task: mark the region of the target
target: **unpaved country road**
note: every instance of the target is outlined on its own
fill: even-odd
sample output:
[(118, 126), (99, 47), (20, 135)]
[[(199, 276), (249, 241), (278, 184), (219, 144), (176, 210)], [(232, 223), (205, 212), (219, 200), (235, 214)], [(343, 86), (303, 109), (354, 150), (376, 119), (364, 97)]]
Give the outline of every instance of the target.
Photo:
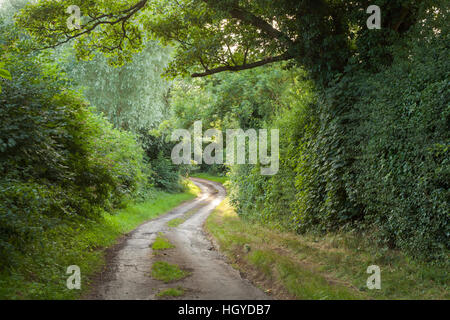
[[(202, 228), (204, 221), (217, 205), (225, 198), (226, 193), (221, 184), (202, 179), (192, 178), (193, 182), (202, 190), (201, 195), (192, 201), (184, 203), (168, 213), (141, 225), (120, 242), (109, 255), (107, 267), (94, 282), (93, 289), (83, 298), (88, 299), (114, 300), (119, 299), (148, 300), (158, 299), (156, 294), (162, 290), (169, 288), (183, 287), (187, 291), (184, 295), (175, 299), (242, 299), (257, 300), (270, 299), (262, 291), (240, 276), (239, 272), (226, 263), (224, 258), (215, 250), (212, 244), (207, 238)], [(192, 273), (184, 279), (167, 284), (151, 277), (151, 267), (154, 261), (163, 261), (175, 264)], [(160, 231), (175, 247), (157, 255), (153, 254), (151, 246)], [(174, 228), (168, 227), (167, 222), (175, 218), (180, 217), (189, 212), (189, 217), (185, 222)]]

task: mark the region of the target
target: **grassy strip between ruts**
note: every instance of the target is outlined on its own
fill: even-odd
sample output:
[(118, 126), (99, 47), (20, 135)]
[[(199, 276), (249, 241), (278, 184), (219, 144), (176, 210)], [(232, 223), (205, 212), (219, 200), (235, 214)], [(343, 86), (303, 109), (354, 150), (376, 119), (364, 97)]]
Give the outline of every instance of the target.
[(180, 218), (176, 218), (172, 219), (169, 221), (168, 221), (167, 225), (172, 228), (174, 228), (178, 226), (185, 221), (185, 219), (181, 217)]
[[(377, 248), (359, 236), (345, 233), (324, 236), (300, 235), (291, 232), (279, 231), (254, 222), (247, 222), (239, 217), (226, 199), (216, 209), (207, 219), (205, 227), (217, 242), (221, 249), (229, 258), (233, 266), (242, 272), (257, 285), (276, 298), (286, 299), (449, 299), (447, 267), (431, 265), (410, 260), (398, 251)], [(366, 281), (369, 276), (366, 272), (369, 265), (378, 265), (381, 270), (381, 290), (367, 290)]]
[(163, 261), (155, 261), (152, 266), (151, 274), (154, 279), (160, 280), (166, 283), (173, 282), (184, 278), (190, 275), (190, 273), (179, 268), (179, 266), (175, 264), (171, 264)]
[(159, 251), (175, 248), (175, 246), (171, 243), (169, 241), (162, 233), (159, 233), (155, 240), (151, 246), (153, 252), (157, 254)]
[(185, 291), (182, 287), (179, 287), (175, 288), (169, 288), (161, 291), (155, 296), (164, 298), (165, 297), (178, 297), (183, 295)]
[[(115, 243), (120, 236), (134, 229), (142, 223), (158, 216), (186, 201), (195, 198), (200, 191), (195, 185), (189, 182), (187, 191), (183, 193), (175, 193), (157, 192), (155, 196), (141, 203), (130, 205), (113, 215), (105, 213), (103, 221), (74, 226), (59, 226), (46, 233), (46, 238), (42, 240), (42, 245), (32, 252), (28, 252), (19, 258), (14, 270), (0, 274), (0, 299), (76, 299), (89, 289), (89, 277), (101, 269), (104, 264), (104, 250)], [(66, 270), (69, 265), (76, 265), (80, 267), (81, 273), (81, 290), (68, 290), (66, 284), (67, 278), (71, 275), (66, 275)]]
[(172, 219), (167, 223), (168, 226), (172, 228), (178, 227), (179, 225), (183, 223), (190, 217), (194, 214), (199, 211), (199, 208), (195, 208), (182, 215), (181, 217)]

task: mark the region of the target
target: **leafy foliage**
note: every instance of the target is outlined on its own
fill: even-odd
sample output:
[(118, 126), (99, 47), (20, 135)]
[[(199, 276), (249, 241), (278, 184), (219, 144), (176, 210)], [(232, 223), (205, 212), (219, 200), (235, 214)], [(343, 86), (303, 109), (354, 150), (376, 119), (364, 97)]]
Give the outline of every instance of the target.
[[(8, 70), (2, 69), (4, 67), (4, 63), (0, 63), (0, 78), (11, 80), (12, 80), (11, 75)], [(0, 94), (1, 92), (1, 84), (0, 86)]]
[[(101, 212), (118, 206), (131, 197), (147, 182), (145, 177), (150, 173), (143, 160), (144, 153), (133, 135), (115, 129), (101, 117), (94, 115), (85, 102), (77, 93), (68, 89), (71, 85), (58, 68), (46, 54), (33, 53), (27, 50), (27, 42), (17, 42), (20, 50), (13, 46), (9, 46), (3, 57), (11, 68), (14, 81), (5, 82), (0, 98), (0, 253), (3, 268), (14, 262), (15, 253), (29, 250), (38, 245), (44, 232), (60, 224), (101, 219)], [(9, 25), (1, 25), (3, 42), (17, 41)]]
[[(69, 89), (72, 84), (48, 56), (49, 52), (28, 54), (32, 41), (15, 30), (7, 30), (1, 35), (2, 61), (6, 62), (14, 81), (2, 81), (0, 142), (1, 178), (0, 246), (2, 256), (10, 259), (11, 253), (63, 219), (96, 219), (101, 210), (118, 206), (150, 181), (159, 187), (174, 191), (179, 189), (179, 172), (168, 159), (172, 145), (168, 140), (171, 128), (178, 127), (189, 128), (198, 118), (218, 129), (236, 128), (281, 128), (280, 173), (271, 177), (260, 176), (257, 164), (230, 167), (231, 198), (241, 216), (301, 232), (313, 231), (323, 233), (340, 229), (353, 229), (368, 234), (383, 245), (399, 248), (416, 257), (445, 260), (448, 256), (450, 230), (448, 211), (449, 185), (449, 125), (448, 2), (425, 0), (327, 1), (161, 0), (121, 1), (41, 0), (28, 4), (18, 16), (18, 25), (27, 30), (39, 46), (53, 48), (74, 39), (77, 57), (93, 60), (67, 70), (78, 82), (88, 84), (86, 97), (119, 128), (131, 130), (137, 135), (144, 150), (136, 144), (134, 135), (115, 129), (89, 109), (81, 97)], [(168, 85), (158, 77), (165, 66), (168, 76), (189, 74), (200, 77), (226, 71), (247, 70), (234, 74), (220, 74), (207, 79), (175, 82), (171, 100), (173, 115), (166, 110)], [(79, 5), (84, 16), (82, 31), (67, 29), (65, 9), (70, 5)], [(365, 9), (372, 4), (380, 5), (383, 13), (382, 30), (367, 30)], [(172, 60), (151, 40), (156, 38), (175, 49)], [(174, 117), (155, 130), (155, 124), (169, 115)], [(248, 70), (284, 60), (290, 62)], [(152, 171), (144, 165), (144, 160), (152, 163)], [(108, 64), (123, 67), (114, 70)]]
[(249, 70), (224, 76), (219, 74), (209, 79), (195, 82), (189, 89), (193, 95), (174, 92), (174, 109), (179, 124), (188, 128), (198, 117), (220, 129), (234, 126), (276, 128), (280, 128), (280, 171), (272, 177), (261, 176), (258, 165), (240, 165), (230, 167), (230, 197), (239, 214), (249, 220), (256, 219), (276, 227), (304, 232), (325, 233), (341, 229), (362, 232), (381, 245), (400, 249), (412, 256), (427, 259), (446, 260), (449, 246), (448, 185), (449, 151), (449, 93), (448, 82), (450, 66), (446, 57), (448, 50), (448, 27), (444, 22), (449, 13), (442, 4), (438, 15), (433, 11), (423, 12), (422, 20), (408, 31), (407, 37), (383, 49), (392, 60), (381, 62), (377, 53), (371, 51), (364, 63), (354, 60), (349, 61), (345, 72), (339, 73), (325, 87), (322, 82), (310, 81), (304, 71), (297, 69), (282, 72), (278, 67)]
[(304, 232), (308, 231), (327, 232), (342, 228), (371, 231), (371, 237), (383, 245), (399, 248), (413, 256), (430, 259), (446, 259), (449, 246), (448, 185), (449, 106), (448, 81), (450, 66), (446, 57), (448, 50), (448, 34), (443, 27), (441, 33), (437, 33), (436, 25), (443, 25), (428, 16), (427, 25), (417, 26), (410, 34), (410, 38), (389, 48), (394, 58), (391, 66), (375, 74), (349, 65), (349, 72), (339, 77), (327, 88), (311, 87), (313, 95), (307, 93), (308, 84), (302, 83), (290, 109), (271, 125), (281, 128), (280, 173), (270, 178), (259, 177), (257, 168), (250, 166), (233, 168), (231, 179), (235, 186), (232, 196), (241, 215)]
[(153, 162), (153, 168), (155, 173), (153, 177), (157, 187), (173, 192), (179, 192), (183, 190), (183, 187), (181, 183), (181, 178), (177, 166), (172, 163), (171, 159), (164, 157), (161, 152)]
[(113, 67), (108, 64), (105, 57), (98, 54), (90, 61), (77, 62), (70, 50), (66, 49), (69, 54), (64, 60), (68, 70), (68, 74), (83, 90), (83, 94), (86, 98), (98, 111), (103, 113), (116, 128), (120, 128), (137, 133), (144, 130), (148, 130), (157, 127), (158, 123), (168, 117), (167, 97), (171, 83), (163, 79), (161, 75), (169, 60), (170, 49), (164, 49), (156, 42), (148, 42), (144, 50), (140, 53), (135, 55), (133, 61), (118, 68)]
[[(297, 1), (287, 0), (274, 1), (260, 0), (255, 1), (233, 0), (128, 0), (124, 1), (40, 0), (27, 6), (18, 17), (19, 24), (28, 30), (42, 47), (54, 47), (75, 39), (79, 57), (89, 58), (96, 48), (108, 56), (111, 62), (119, 65), (130, 59), (135, 52), (142, 50), (147, 39), (156, 37), (166, 44), (176, 44), (175, 58), (171, 62), (167, 71), (168, 75), (189, 74), (203, 76), (224, 71), (239, 71), (283, 60), (291, 60), (304, 66), (314, 78), (326, 82), (331, 81), (335, 73), (343, 71), (348, 61), (355, 60), (362, 64), (376, 68), (380, 65), (389, 65), (393, 58), (384, 48), (394, 43), (408, 31), (419, 19), (421, 12), (435, 9), (435, 1), (373, 0), (348, 1), (306, 0)], [(383, 28), (374, 32), (367, 31), (365, 8), (375, 4), (383, 9)], [(64, 11), (71, 5), (78, 5), (84, 15), (81, 30), (69, 30), (66, 24), (67, 16)]]

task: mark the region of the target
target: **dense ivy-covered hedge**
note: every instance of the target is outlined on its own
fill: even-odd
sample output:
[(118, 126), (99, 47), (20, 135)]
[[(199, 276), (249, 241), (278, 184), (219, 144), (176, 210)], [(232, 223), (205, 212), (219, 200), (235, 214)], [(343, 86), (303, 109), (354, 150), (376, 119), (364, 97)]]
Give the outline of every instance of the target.
[(356, 60), (350, 62), (345, 73), (337, 75), (334, 81), (325, 87), (313, 86), (301, 82), (293, 93), (296, 99), (285, 95), (277, 98), (286, 101), (294, 101), (270, 126), (280, 128), (280, 172), (272, 177), (263, 177), (256, 166), (233, 167), (230, 179), (235, 182), (231, 196), (241, 215), (303, 232), (312, 230), (324, 232), (347, 228), (364, 230), (381, 244), (399, 248), (414, 256), (433, 259), (446, 258), (448, 254), (450, 230), (449, 217), (449, 158), (450, 72), (448, 28), (441, 21), (440, 28), (419, 26), (410, 32), (409, 38), (387, 49), (394, 60), (375, 71), (371, 68), (361, 68)]

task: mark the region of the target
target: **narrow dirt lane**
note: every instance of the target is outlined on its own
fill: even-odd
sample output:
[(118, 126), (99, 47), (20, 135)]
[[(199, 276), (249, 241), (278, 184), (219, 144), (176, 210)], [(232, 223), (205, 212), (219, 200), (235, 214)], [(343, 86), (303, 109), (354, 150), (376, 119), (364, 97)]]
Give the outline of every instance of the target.
[[(163, 216), (143, 224), (131, 233), (116, 246), (110, 257), (106, 268), (95, 282), (92, 291), (84, 298), (89, 299), (125, 299), (146, 300), (157, 299), (156, 294), (162, 290), (179, 286), (185, 289), (186, 293), (176, 299), (249, 299), (253, 300), (270, 299), (261, 290), (253, 286), (249, 281), (242, 279), (238, 271), (234, 270), (214, 248), (203, 231), (202, 226), (206, 218), (212, 211), (225, 197), (226, 192), (220, 184), (202, 179), (192, 178), (192, 180), (202, 191), (201, 195), (196, 199), (181, 205)], [(167, 284), (152, 278), (150, 274), (152, 265), (156, 261), (163, 261), (176, 264), (191, 273), (187, 278)], [(151, 246), (160, 231), (176, 247), (156, 256), (152, 252)], [(181, 217), (188, 213), (184, 222), (176, 227), (170, 227), (166, 224), (172, 219)]]

